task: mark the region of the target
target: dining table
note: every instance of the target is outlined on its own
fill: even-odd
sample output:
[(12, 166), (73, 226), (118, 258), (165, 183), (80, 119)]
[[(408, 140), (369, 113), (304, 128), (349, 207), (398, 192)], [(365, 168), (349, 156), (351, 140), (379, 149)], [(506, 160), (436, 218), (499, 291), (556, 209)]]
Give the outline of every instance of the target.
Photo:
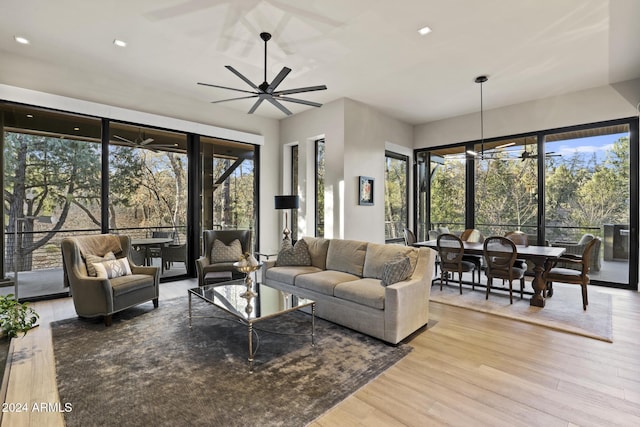
[(148, 238), (131, 238), (131, 246), (137, 250), (144, 252), (145, 265), (152, 265), (150, 253), (150, 248), (156, 247), (159, 248), (170, 243), (175, 239), (166, 237), (152, 237)]
[[(530, 300), (530, 306), (545, 307), (545, 294), (546, 284), (543, 278), (544, 271), (551, 267), (554, 261), (563, 255), (566, 249), (562, 247), (542, 246), (528, 245), (530, 246), (516, 245), (517, 255), (518, 259), (530, 260), (534, 265), (534, 277), (532, 284), (534, 292)], [(483, 255), (484, 251), (484, 244), (479, 242), (463, 242), (463, 245), (465, 254), (478, 255)], [(420, 241), (413, 244), (413, 246), (420, 247), (428, 247), (437, 250), (437, 240)]]

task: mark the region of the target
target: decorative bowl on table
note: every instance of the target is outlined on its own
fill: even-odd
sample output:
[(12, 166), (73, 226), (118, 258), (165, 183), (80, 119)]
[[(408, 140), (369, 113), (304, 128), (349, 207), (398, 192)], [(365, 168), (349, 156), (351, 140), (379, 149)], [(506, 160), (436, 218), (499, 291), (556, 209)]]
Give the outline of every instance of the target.
[(244, 298), (252, 298), (258, 295), (252, 290), (253, 281), (250, 273), (254, 272), (261, 268), (262, 264), (256, 258), (246, 252), (241, 259), (232, 265), (239, 271), (245, 274), (245, 283), (247, 290), (243, 294), (239, 295)]

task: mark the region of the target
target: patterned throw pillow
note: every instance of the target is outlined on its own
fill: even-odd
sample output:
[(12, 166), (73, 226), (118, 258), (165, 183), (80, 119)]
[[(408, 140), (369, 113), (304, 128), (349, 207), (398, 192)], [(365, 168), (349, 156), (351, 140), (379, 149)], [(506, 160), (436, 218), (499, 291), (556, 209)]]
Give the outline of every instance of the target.
[(293, 246), (290, 239), (283, 240), (282, 247), (278, 255), (276, 262), (276, 266), (311, 266), (311, 257), (309, 251), (308, 244), (302, 239), (298, 240)]
[(383, 286), (388, 286), (395, 283), (402, 281), (408, 278), (411, 272), (411, 266), (410, 259), (406, 256), (402, 256), (393, 259), (385, 265), (383, 270), (381, 282)]
[(211, 253), (211, 263), (232, 262), (236, 262), (243, 256), (241, 242), (237, 239), (233, 240), (228, 246), (223, 242), (215, 238), (213, 245)]
[(95, 264), (100, 263), (104, 261), (111, 260), (117, 260), (113, 252), (108, 252), (102, 257), (96, 255), (86, 254), (86, 263), (87, 271), (88, 275), (92, 277), (96, 277), (97, 275)]
[(125, 257), (120, 259), (103, 261), (104, 262), (95, 263), (94, 266), (97, 273), (97, 277), (102, 278), (106, 278), (110, 279), (122, 276), (131, 275), (132, 273), (130, 269), (129, 262)]

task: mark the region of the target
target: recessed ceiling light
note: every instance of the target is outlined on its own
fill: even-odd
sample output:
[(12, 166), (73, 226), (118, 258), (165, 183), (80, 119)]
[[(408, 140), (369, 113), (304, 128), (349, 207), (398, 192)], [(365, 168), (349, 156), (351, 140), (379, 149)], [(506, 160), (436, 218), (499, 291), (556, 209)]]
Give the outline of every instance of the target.
[(427, 26), (420, 28), (418, 31), (419, 34), (424, 36), (425, 35), (430, 34), (428, 33), (432, 32), (431, 28)]
[(78, 127), (74, 127), (74, 131), (78, 131), (81, 129)]
[(26, 38), (22, 36), (14, 36), (14, 40), (19, 43), (22, 44), (30, 44), (30, 41)]
[(113, 44), (119, 47), (126, 47), (127, 45), (127, 43), (125, 41), (117, 39), (114, 39)]
[(31, 114), (27, 114), (26, 117), (28, 118), (32, 118), (35, 117)]

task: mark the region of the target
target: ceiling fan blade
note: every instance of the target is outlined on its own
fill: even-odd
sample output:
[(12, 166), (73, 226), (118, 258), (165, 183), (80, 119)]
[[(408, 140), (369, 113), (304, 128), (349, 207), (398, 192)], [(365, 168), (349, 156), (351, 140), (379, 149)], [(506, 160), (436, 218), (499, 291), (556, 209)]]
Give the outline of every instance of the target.
[(304, 100), (294, 98), (284, 97), (277, 97), (277, 100), (284, 101), (292, 102), (316, 107), (320, 107), (323, 105), (322, 104), (315, 102)]
[(273, 93), (273, 92), (277, 87), (291, 71), (291, 69), (287, 67), (283, 67), (281, 71), (274, 79), (269, 85), (266, 90), (267, 93)]
[(220, 103), (230, 101), (245, 99), (254, 98), (260, 96), (257, 94), (252, 95), (248, 96), (233, 98), (222, 100), (214, 101), (210, 102), (214, 104), (216, 103)]
[(146, 138), (146, 139), (142, 141), (139, 145), (144, 146), (142, 145), (146, 145), (154, 141), (154, 139), (152, 138)]
[(246, 90), (238, 89), (229, 87), (211, 84), (198, 82), (197, 84), (200, 85), (208, 86), (212, 87), (225, 89), (230, 90), (237, 91), (245, 93), (256, 93)]
[(259, 91), (259, 88), (247, 78), (244, 76), (234, 68), (231, 66), (227, 65), (226, 68), (228, 69), (246, 83), (254, 89)]
[(254, 104), (248, 112), (248, 114), (253, 114), (259, 106), (260, 106), (264, 99), (263, 97), (260, 97)]
[(132, 144), (132, 145), (134, 144), (133, 141), (127, 139), (117, 135), (113, 135), (113, 137), (117, 139), (126, 143)]
[(269, 102), (275, 106), (280, 110), (287, 115), (292, 115), (292, 112), (285, 107), (279, 102), (276, 100), (272, 98), (266, 98)]
[(306, 92), (322, 90), (326, 90), (328, 88), (324, 85), (319, 85), (317, 86), (313, 86), (300, 88), (290, 89), (274, 92), (272, 93), (275, 95), (285, 95)]

